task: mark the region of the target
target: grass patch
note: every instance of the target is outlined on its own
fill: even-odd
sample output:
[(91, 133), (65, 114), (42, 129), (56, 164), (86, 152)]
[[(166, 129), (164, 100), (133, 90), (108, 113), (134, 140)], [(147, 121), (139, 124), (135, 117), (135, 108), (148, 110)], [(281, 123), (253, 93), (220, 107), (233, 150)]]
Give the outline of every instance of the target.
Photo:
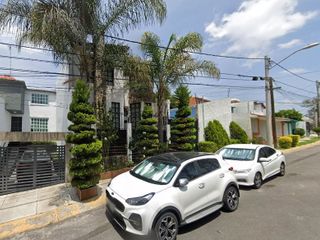
[(318, 137), (313, 137), (308, 140), (299, 142), (297, 146), (301, 146), (309, 144), (314, 143), (320, 140), (320, 138)]

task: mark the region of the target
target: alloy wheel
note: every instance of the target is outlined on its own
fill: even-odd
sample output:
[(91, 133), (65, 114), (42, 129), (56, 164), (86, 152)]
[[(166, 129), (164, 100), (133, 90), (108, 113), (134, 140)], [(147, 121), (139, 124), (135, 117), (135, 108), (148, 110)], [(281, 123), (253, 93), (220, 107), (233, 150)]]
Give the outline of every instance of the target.
[(175, 218), (169, 215), (167, 215), (162, 218), (158, 229), (160, 238), (162, 240), (173, 240), (176, 238), (177, 232), (177, 223)]
[(229, 188), (227, 194), (227, 201), (228, 207), (231, 209), (229, 210), (233, 210), (237, 208), (239, 202), (239, 198), (237, 190), (233, 187), (231, 188)]
[(262, 177), (260, 173), (256, 173), (254, 179), (254, 187), (258, 189), (259, 188), (261, 187), (262, 183)]
[(281, 163), (280, 168), (280, 176), (284, 176), (285, 174), (285, 164), (283, 163)]

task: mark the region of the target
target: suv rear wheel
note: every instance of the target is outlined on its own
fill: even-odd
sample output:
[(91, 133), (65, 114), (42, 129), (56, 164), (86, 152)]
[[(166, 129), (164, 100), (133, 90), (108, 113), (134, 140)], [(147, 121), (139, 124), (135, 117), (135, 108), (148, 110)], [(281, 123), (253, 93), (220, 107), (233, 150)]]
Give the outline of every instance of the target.
[(238, 207), (239, 203), (239, 193), (237, 188), (233, 186), (228, 186), (224, 193), (223, 202), (223, 209), (226, 211), (231, 212), (235, 211)]
[(170, 212), (166, 212), (159, 217), (157, 221), (154, 229), (156, 238), (158, 240), (175, 240), (178, 233), (178, 222), (177, 218), (174, 214)]

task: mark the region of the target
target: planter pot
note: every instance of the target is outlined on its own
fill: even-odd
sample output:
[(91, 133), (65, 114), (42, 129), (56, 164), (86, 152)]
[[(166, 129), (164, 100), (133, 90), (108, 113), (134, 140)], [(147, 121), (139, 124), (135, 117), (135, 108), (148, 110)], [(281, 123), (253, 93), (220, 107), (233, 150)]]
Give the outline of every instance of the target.
[(80, 201), (83, 201), (94, 197), (97, 196), (97, 186), (93, 186), (93, 187), (86, 189), (82, 189), (82, 190), (77, 188), (77, 194), (79, 197)]
[(130, 170), (132, 168), (123, 168), (121, 169), (108, 171), (101, 174), (101, 178), (102, 180), (105, 179), (110, 179), (115, 177), (121, 174)]

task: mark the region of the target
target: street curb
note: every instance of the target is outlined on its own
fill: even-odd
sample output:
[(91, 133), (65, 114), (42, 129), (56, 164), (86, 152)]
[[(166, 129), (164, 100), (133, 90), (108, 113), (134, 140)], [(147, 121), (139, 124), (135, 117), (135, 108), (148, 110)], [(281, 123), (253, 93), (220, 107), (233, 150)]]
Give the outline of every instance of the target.
[(318, 142), (308, 144), (301, 146), (297, 147), (284, 150), (280, 150), (285, 154), (293, 153), (295, 152), (303, 150), (316, 146), (320, 145), (320, 141), (316, 141)]
[(37, 229), (42, 228), (51, 224), (57, 223), (62, 221), (93, 209), (97, 208), (106, 204), (106, 196), (102, 190), (102, 194), (95, 199), (80, 203), (76, 203), (62, 206), (50, 211), (36, 215), (0, 224), (0, 239), (5, 239), (24, 232)]

